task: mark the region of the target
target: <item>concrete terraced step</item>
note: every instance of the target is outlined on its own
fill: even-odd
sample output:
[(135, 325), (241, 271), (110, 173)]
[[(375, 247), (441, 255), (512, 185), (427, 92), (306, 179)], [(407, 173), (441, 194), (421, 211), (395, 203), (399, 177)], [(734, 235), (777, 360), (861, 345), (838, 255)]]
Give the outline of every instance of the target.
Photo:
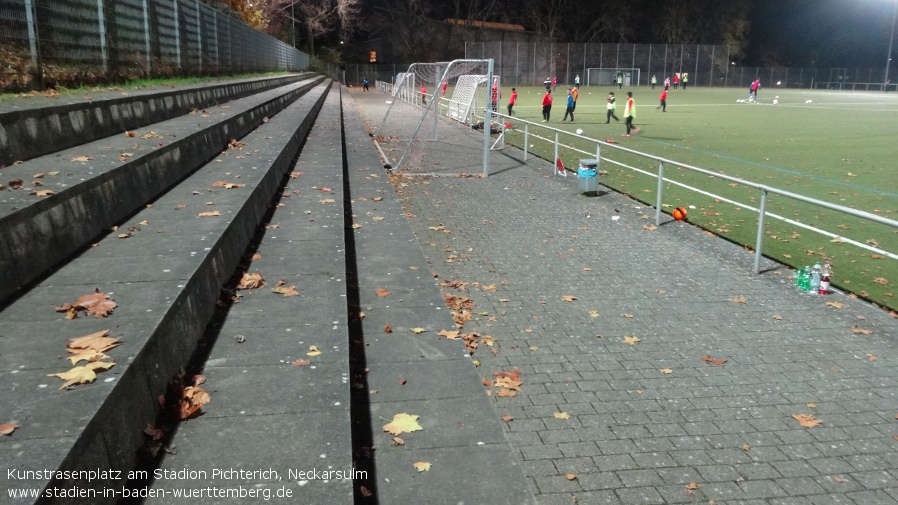
[(34, 97), (0, 104), (0, 167), (121, 133), (188, 113), (195, 109), (206, 108), (308, 78), (309, 74), (293, 74), (285, 76), (257, 78), (228, 81), (217, 84), (182, 85), (161, 91), (156, 89), (103, 92), (59, 98)]
[[(127, 482), (112, 474), (89, 481), (86, 475), (28, 475), (27, 470), (122, 470), (134, 468), (137, 451), (144, 442), (146, 424), (157, 418), (159, 397), (168, 382), (189, 361), (216, 306), (222, 285), (230, 278), (324, 102), (331, 83), (313, 80), (256, 96), (244, 113), (225, 114), (216, 133), (189, 133), (193, 117), (181, 125), (184, 132), (175, 143), (188, 141), (168, 151), (168, 166), (145, 160), (147, 175), (134, 183), (167, 174), (174, 187), (155, 185), (159, 188), (145, 195), (138, 187), (123, 185), (140, 167), (102, 169), (94, 166), (95, 178), (109, 180), (108, 193), (79, 190), (80, 203), (106, 194), (108, 204), (129, 205), (126, 219), (109, 207), (93, 207), (100, 215), (89, 215), (104, 222), (96, 230), (106, 230), (115, 223), (120, 231), (108, 233), (15, 299), (0, 312), (0, 368), (6, 381), (0, 393), (4, 422), (16, 421), (20, 428), (0, 445), (0, 458), (16, 477), (3, 481), (5, 486), (42, 489), (121, 489)], [(66, 359), (66, 340), (108, 329), (112, 337), (121, 337), (121, 345), (107, 352), (115, 366), (99, 375), (95, 382), (60, 391), (61, 380), (47, 375), (65, 371), (72, 367)], [(67, 320), (53, 308), (97, 289), (110, 295), (118, 305), (107, 318), (83, 317)], [(220, 151), (223, 143), (211, 141), (237, 135), (237, 127), (255, 130), (241, 139), (244, 145), (195, 170), (181, 167), (177, 158), (197, 160)], [(25, 499), (11, 503), (71, 503), (76, 501), (57, 498)], [(286, 108), (265, 123), (258, 120), (282, 101)], [(94, 495), (88, 503), (114, 503), (119, 496)], [(219, 180), (246, 185), (229, 189), (213, 184)], [(64, 207), (64, 218), (85, 219)], [(199, 217), (200, 212), (219, 211), (219, 217)], [(212, 154), (195, 153), (208, 143)], [(210, 136), (209, 142), (192, 142), (188, 139)], [(155, 149), (142, 158), (160, 157)], [(125, 230), (131, 230), (128, 238), (117, 238)], [(74, 174), (68, 180), (81, 182)]]
[[(322, 77), (315, 77), (259, 93), (192, 114), (187, 114), (136, 130), (133, 138), (121, 133), (4, 168), (2, 174), (7, 189), (0, 191), (0, 296), (0, 304), (18, 290), (40, 278), (53, 266), (89, 244), (101, 234), (189, 175), (201, 165), (228, 148), (229, 141), (242, 137), (322, 81)], [(23, 180), (23, 189), (10, 189), (9, 181)], [(52, 190), (48, 197), (31, 193)]]
[[(168, 444), (176, 449), (154, 468), (169, 476), (186, 468), (197, 473), (197, 479), (160, 479), (134, 486), (137, 491), (149, 486), (149, 503), (172, 504), (174, 493), (185, 489), (194, 494), (193, 503), (240, 502), (208, 495), (207, 489), (237, 493), (250, 490), (270, 496), (272, 503), (353, 504), (350, 400), (343, 192), (343, 164), (340, 90), (335, 87), (329, 94), (294, 167), (296, 178), (289, 178), (255, 250), (249, 272), (263, 274), (267, 285), (258, 290), (240, 291), (242, 297), (216, 317), (200, 344), (205, 363), (199, 372), (207, 378), (202, 387), (212, 396), (201, 418), (180, 423)], [(276, 471), (228, 479), (214, 478), (214, 468)], [(270, 289), (280, 278), (300, 292), (296, 297), (281, 297)], [(322, 352), (317, 356), (307, 356), (313, 344)], [(299, 358), (311, 362), (305, 366), (292, 366)]]

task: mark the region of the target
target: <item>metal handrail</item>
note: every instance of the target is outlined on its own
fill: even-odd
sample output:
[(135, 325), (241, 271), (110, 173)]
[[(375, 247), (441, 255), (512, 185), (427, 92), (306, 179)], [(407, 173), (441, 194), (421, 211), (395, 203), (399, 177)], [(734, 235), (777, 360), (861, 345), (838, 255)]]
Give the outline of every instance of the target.
[[(529, 127), (533, 126), (546, 129), (554, 133), (555, 141), (536, 135), (535, 136), (554, 143), (556, 160), (560, 146), (559, 135), (565, 135), (596, 143), (597, 147), (596, 154), (597, 158), (624, 166), (628, 166), (606, 158), (601, 158), (600, 153), (603, 146), (652, 160), (658, 164), (657, 175), (634, 167), (627, 167), (639, 172), (657, 177), (658, 181), (655, 208), (655, 224), (660, 226), (664, 181), (713, 197), (723, 199), (729, 202), (758, 212), (759, 216), (755, 250), (754, 273), (759, 273), (762, 254), (765, 216), (774, 217), (864, 248), (898, 260), (898, 255), (890, 252), (845, 238), (833, 233), (787, 219), (766, 211), (767, 194), (774, 194), (882, 224), (898, 229), (898, 221), (867, 212), (854, 209), (754, 182), (705, 169), (596, 139), (492, 111), (491, 115), (503, 120), (511, 119), (524, 124), (525, 141), (523, 147), (525, 162), (528, 154), (529, 144), (527, 140), (530, 136)], [(727, 199), (709, 192), (664, 177), (665, 164), (690, 170), (701, 174), (708, 175), (756, 189), (760, 192), (760, 203), (757, 208)], [(589, 155), (593, 154), (573, 147), (564, 145), (571, 150)]]

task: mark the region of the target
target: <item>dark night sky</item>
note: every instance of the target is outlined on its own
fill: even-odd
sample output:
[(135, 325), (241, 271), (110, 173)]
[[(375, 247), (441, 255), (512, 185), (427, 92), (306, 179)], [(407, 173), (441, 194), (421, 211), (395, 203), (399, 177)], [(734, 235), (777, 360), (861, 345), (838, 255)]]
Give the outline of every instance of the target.
[[(885, 67), (896, 0), (758, 0), (751, 16), (750, 43), (747, 53), (747, 64), (764, 64), (766, 60), (775, 58), (786, 66), (799, 66)], [(898, 57), (893, 45), (893, 66)]]

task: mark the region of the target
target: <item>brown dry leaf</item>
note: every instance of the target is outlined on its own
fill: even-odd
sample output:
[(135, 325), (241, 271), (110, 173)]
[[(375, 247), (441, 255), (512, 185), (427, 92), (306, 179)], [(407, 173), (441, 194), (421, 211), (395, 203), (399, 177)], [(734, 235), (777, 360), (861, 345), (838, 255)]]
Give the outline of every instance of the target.
[(629, 313), (624, 313), (623, 316), (627, 318), (633, 318), (634, 316), (633, 314)]
[(696, 483), (694, 482), (690, 482), (685, 486), (687, 490), (696, 490), (698, 487)]
[(635, 336), (624, 336), (625, 343), (632, 346), (636, 343), (641, 341), (642, 340)]
[(888, 281), (884, 278), (880, 277), (876, 278), (874, 278), (874, 282), (879, 284), (882, 285), (888, 285)]
[(415, 328), (411, 328), (411, 331), (416, 334), (420, 334), (426, 331), (426, 329), (422, 327), (413, 327)]
[(459, 330), (446, 330), (444, 329), (437, 332), (437, 335), (444, 336), (448, 339), (453, 340), (458, 339), (460, 332)]
[(310, 345), (309, 347), (309, 351), (306, 355), (311, 356), (313, 357), (321, 355), (322, 353), (316, 345)]
[(386, 323), (384, 329), (384, 333), (392, 333), (392, 328), (390, 324), (388, 323)]
[(95, 293), (88, 295), (84, 295), (78, 298), (74, 304), (65, 303), (60, 307), (55, 307), (56, 312), (67, 312), (66, 319), (75, 319), (77, 316), (77, 312), (82, 311), (93, 314), (97, 317), (106, 317), (118, 306), (115, 302), (111, 300), (107, 294), (101, 293), (97, 287)]
[(833, 480), (838, 483), (844, 482), (843, 481), (843, 479), (841, 477), (837, 476), (833, 476)]
[(256, 289), (261, 287), (265, 285), (262, 275), (258, 273), (248, 274), (250, 273), (244, 273), (236, 288), (236, 289), (240, 290), (245, 289)]
[(202, 212), (198, 213), (198, 217), (217, 217), (222, 215), (220, 211), (216, 210), (212, 211), (210, 211)]
[(48, 374), (48, 376), (55, 376), (67, 381), (59, 388), (61, 390), (76, 384), (92, 383), (96, 378), (96, 372), (108, 370), (116, 364), (113, 362), (93, 362), (83, 366), (78, 366), (64, 372), (53, 374)]
[(731, 300), (732, 302), (737, 303), (747, 304), (747, 300), (744, 296), (741, 296), (737, 297), (732, 297)]
[(80, 156), (74, 157), (70, 161), (77, 162), (81, 162), (88, 161), (92, 159), (92, 157), (84, 155)]
[(875, 356), (869, 353), (866, 353), (866, 358), (867, 356), (868, 360), (872, 362), (877, 361), (878, 358)]
[(653, 231), (657, 229), (657, 226), (653, 225), (643, 225), (643, 229), (650, 231)]
[[(502, 388), (497, 395), (497, 396), (502, 397), (512, 397), (516, 396), (517, 392), (506, 388)], [(487, 391), (488, 395), (491, 394), (491, 391)]]
[(751, 447), (749, 444), (745, 444), (741, 446), (741, 447), (743, 451), (748, 451), (752, 448)]
[(572, 473), (567, 473), (565, 476), (567, 480), (572, 481), (577, 479), (577, 478), (576, 474)]
[(282, 286), (277, 286), (273, 288), (273, 292), (279, 294), (283, 295), (283, 297), (288, 297), (297, 296), (300, 294), (295, 289), (295, 285), (286, 286), (280, 285)]
[(158, 428), (147, 422), (145, 427), (144, 433), (148, 435), (152, 441), (157, 441), (161, 439), (164, 435), (163, 429)]
[(0, 425), (0, 436), (7, 436), (12, 434), (20, 425), (13, 423), (4, 423)]
[(851, 326), (851, 332), (854, 334), (872, 334), (872, 330), (864, 328), (859, 328), (856, 324)]
[(708, 355), (706, 355), (701, 358), (700, 359), (705, 362), (718, 366), (723, 366), (727, 361), (726, 359), (720, 358), (713, 358)]
[(823, 422), (816, 419), (811, 415), (805, 414), (793, 414), (792, 417), (796, 419), (800, 424), (803, 427), (809, 428), (819, 426)]
[(391, 422), (383, 426), (383, 430), (395, 436), (397, 436), (403, 433), (407, 433), (424, 430), (417, 421), (420, 416), (418, 415), (412, 415), (405, 413), (400, 413), (395, 415)]
[(179, 405), (179, 416), (180, 420), (184, 420), (188, 419), (198, 412), (202, 406), (207, 404), (211, 401), (211, 397), (202, 389), (196, 386), (188, 386), (183, 389)]
[(319, 200), (319, 203), (325, 204), (326, 203), (335, 203), (335, 200), (333, 199), (323, 199)]
[(666, 368), (659, 370), (664, 374), (670, 374), (672, 373), (672, 369), (668, 368)]
[(391, 291), (388, 290), (383, 288), (378, 288), (376, 291), (376, 295), (379, 297), (385, 297), (390, 295)]
[(427, 462), (419, 461), (413, 464), (413, 466), (420, 472), (429, 471), (431, 467), (431, 463)]
[(771, 317), (775, 320), (781, 320), (783, 319), (782, 316), (778, 314), (775, 314)]
[(512, 421), (514, 420), (513, 416), (506, 414), (505, 414), (501, 416), (501, 418), (502, 420), (507, 423)]
[(840, 309), (844, 307), (844, 304), (840, 302), (832, 301), (828, 301), (824, 303), (827, 306), (831, 306), (835, 308)]
[(571, 302), (577, 300), (577, 299), (575, 296), (571, 295), (563, 295), (561, 299), (562, 301)]
[(552, 415), (557, 419), (566, 420), (570, 419), (570, 417), (569, 413), (565, 412), (556, 412)]
[(30, 192), (29, 195), (35, 195), (40, 197), (44, 197), (49, 196), (55, 194), (54, 190), (48, 189), (44, 189), (46, 190), (41, 190)]
[(599, 317), (599, 311), (597, 310), (591, 310), (587, 313), (592, 317)]
[(125, 131), (125, 136), (129, 138), (132, 138), (136, 136), (135, 132), (129, 131)]
[(291, 364), (296, 367), (307, 366), (311, 364), (311, 361), (303, 359), (300, 358), (293, 362)]

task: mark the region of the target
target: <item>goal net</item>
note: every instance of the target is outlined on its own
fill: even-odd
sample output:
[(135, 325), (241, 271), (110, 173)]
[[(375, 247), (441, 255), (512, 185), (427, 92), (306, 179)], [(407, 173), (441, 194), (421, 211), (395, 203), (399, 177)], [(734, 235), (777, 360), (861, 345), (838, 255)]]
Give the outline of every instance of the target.
[[(401, 171), (408, 174), (444, 174), (479, 173), (486, 172), (487, 156), (472, 165), (470, 156), (460, 157), (457, 151), (458, 142), (452, 140), (455, 136), (476, 134), (489, 135), (489, 128), (483, 133), (484, 116), (491, 100), (489, 83), (493, 82), (492, 60), (455, 60), (449, 62), (413, 63), (406, 72), (398, 74), (392, 92), (392, 98), (381, 122), (373, 135), (387, 158), (386, 163), (393, 172)], [(495, 83), (498, 91), (498, 78)]]
[(641, 81), (641, 68), (588, 68), (586, 76), (586, 86), (617, 86), (619, 78), (621, 86), (638, 86)]

